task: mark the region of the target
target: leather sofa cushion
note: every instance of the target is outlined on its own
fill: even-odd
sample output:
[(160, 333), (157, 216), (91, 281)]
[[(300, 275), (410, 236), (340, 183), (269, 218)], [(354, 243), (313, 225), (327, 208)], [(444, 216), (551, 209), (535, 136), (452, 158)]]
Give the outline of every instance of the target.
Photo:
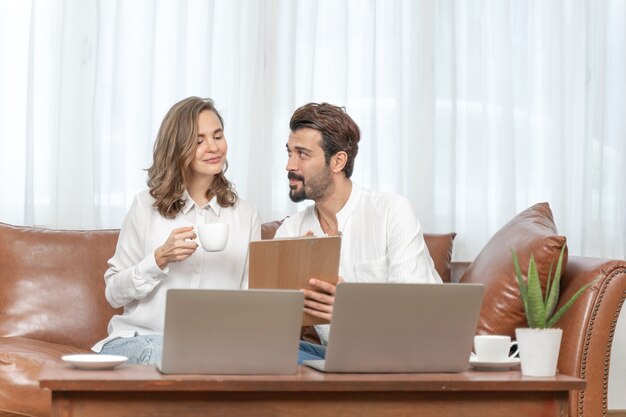
[(262, 224), (261, 231), (261, 238), (264, 240), (273, 239), (277, 230), (280, 226), (282, 223), (284, 219), (265, 223)]
[(85, 353), (86, 351), (82, 349), (31, 339), (16, 337), (0, 337), (0, 416), (4, 415), (49, 416), (51, 404), (50, 391), (39, 388), (38, 378), (42, 365), (46, 362), (59, 362), (62, 355), (76, 353)]
[[(461, 283), (481, 283), (486, 286), (477, 330), (478, 334), (500, 334), (514, 337), (515, 328), (526, 327), (527, 323), (513, 264), (511, 249), (516, 250), (523, 276), (526, 276), (531, 253), (534, 256), (544, 291), (548, 274), (551, 268), (555, 268), (561, 249), (566, 243), (566, 238), (558, 234), (548, 203), (539, 203), (521, 212), (499, 230), (488, 242), (460, 279)], [(567, 269), (567, 248), (564, 255), (562, 271)]]
[(435, 268), (444, 282), (448, 283), (451, 282), (451, 262), (454, 240), (457, 233), (437, 234), (424, 233), (424, 239), (427, 247), (434, 262)]
[(104, 273), (107, 268), (107, 260), (113, 255), (119, 231), (61, 231), (27, 227), (18, 227), (0, 223), (0, 304), (0, 336), (18, 336), (88, 349), (96, 342), (107, 335), (107, 324), (116, 311), (109, 306), (104, 295)]
[[(453, 244), (456, 233), (438, 234), (430, 234), (424, 233), (424, 239), (435, 265), (435, 268), (444, 282), (450, 282), (451, 278), (451, 260), (453, 248)], [(261, 233), (263, 240), (274, 238), (276, 231), (284, 221), (282, 219), (262, 224)]]

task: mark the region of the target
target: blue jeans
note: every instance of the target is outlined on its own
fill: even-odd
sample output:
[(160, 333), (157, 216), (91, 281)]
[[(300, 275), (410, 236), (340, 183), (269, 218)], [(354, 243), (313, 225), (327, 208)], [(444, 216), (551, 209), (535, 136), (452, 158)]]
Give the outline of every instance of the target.
[(321, 360), (325, 359), (326, 351), (326, 346), (314, 344), (308, 342), (300, 341), (298, 356), (298, 363), (301, 364), (305, 360)]
[[(100, 354), (122, 355), (129, 358), (128, 364), (156, 364), (160, 362), (162, 357), (163, 335), (135, 335), (134, 337), (122, 338), (116, 338), (106, 343), (101, 350)], [(319, 360), (325, 358), (326, 350), (325, 346), (313, 344), (306, 342), (300, 341), (298, 356), (298, 363), (301, 364), (305, 360)]]
[(163, 335), (136, 335), (132, 337), (118, 338), (109, 341), (103, 347), (100, 354), (122, 355), (129, 358), (128, 364), (157, 364), (161, 362), (163, 343)]

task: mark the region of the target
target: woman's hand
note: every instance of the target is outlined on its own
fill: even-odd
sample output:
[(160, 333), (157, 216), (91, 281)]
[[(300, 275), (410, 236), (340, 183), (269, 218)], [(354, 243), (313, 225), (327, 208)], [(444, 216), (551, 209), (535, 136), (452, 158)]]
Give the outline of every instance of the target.
[[(332, 318), (332, 314), (336, 288), (336, 285), (313, 278), (308, 283), (315, 289), (302, 289), (305, 297), (304, 304), (304, 312), (316, 317), (318, 317), (330, 321)], [(343, 282), (344, 282), (342, 277), (338, 277), (337, 285)]]
[(156, 263), (160, 269), (164, 269), (170, 262), (179, 262), (184, 260), (191, 256), (199, 245), (194, 240), (196, 237), (193, 226), (174, 229), (164, 244), (156, 249), (154, 253)]

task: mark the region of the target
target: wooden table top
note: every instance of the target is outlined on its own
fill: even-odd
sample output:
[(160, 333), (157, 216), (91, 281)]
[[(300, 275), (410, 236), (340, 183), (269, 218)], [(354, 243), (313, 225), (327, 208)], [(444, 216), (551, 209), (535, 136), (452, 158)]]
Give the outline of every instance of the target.
[(390, 374), (345, 374), (323, 373), (304, 366), (299, 366), (296, 374), (290, 375), (163, 375), (153, 366), (123, 364), (112, 370), (78, 370), (66, 364), (45, 363), (40, 375), (40, 387), (58, 391), (319, 391), (501, 391), (567, 391), (584, 389), (585, 381), (574, 377), (558, 374), (554, 377), (542, 378), (524, 377), (519, 370), (507, 371), (475, 371), (471, 370), (461, 373)]

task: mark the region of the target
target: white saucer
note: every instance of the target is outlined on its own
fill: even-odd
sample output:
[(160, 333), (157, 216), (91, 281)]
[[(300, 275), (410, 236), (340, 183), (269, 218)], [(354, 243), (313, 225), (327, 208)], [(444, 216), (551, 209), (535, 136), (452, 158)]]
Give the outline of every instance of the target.
[(112, 369), (117, 366), (124, 363), (129, 360), (126, 356), (91, 354), (74, 354), (72, 355), (65, 355), (61, 357), (63, 361), (75, 367), (80, 369), (95, 370)]
[(518, 367), (520, 364), (520, 358), (516, 357), (502, 362), (491, 362), (479, 361), (473, 354), (470, 358), (470, 366), (475, 369), (480, 370), (488, 370), (492, 371), (499, 370), (507, 370)]

